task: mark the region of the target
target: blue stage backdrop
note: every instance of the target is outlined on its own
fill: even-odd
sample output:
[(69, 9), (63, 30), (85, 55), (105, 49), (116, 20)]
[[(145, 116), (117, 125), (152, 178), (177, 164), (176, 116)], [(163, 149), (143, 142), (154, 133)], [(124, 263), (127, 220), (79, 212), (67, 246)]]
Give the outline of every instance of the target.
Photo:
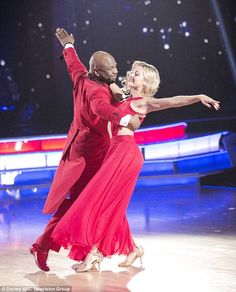
[(0, 52), (0, 137), (66, 133), (72, 117), (72, 85), (69, 79), (64, 63), (57, 58), (61, 53), (61, 48), (54, 35), (55, 29), (59, 27), (64, 27), (75, 35), (77, 52), (87, 66), (90, 55), (97, 50), (106, 50), (114, 55), (119, 64), (119, 80), (130, 67), (133, 60), (143, 60), (154, 65), (159, 69), (161, 77), (161, 85), (157, 97), (173, 96), (179, 94), (188, 94), (205, 93), (222, 101), (222, 108), (220, 112), (211, 111), (199, 104), (189, 107), (150, 114), (145, 121), (145, 125), (158, 125), (178, 121), (203, 121), (203, 126), (199, 126), (199, 130), (206, 130), (211, 121), (223, 130), (235, 130), (236, 95), (235, 90), (236, 76), (235, 55), (236, 41), (235, 37), (236, 25), (236, 5), (235, 0), (211, 0), (205, 1), (187, 0), (121, 0), (117, 1), (105, 0), (43, 0), (39, 1), (31, 0), (0, 0), (0, 37), (1, 41)]

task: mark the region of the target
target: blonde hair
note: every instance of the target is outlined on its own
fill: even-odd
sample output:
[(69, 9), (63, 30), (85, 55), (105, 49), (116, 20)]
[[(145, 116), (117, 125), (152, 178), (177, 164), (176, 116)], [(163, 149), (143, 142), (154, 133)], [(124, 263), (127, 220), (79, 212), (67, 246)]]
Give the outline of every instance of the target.
[[(145, 81), (146, 85), (143, 90), (143, 94), (148, 97), (153, 97), (158, 90), (160, 83), (160, 76), (158, 70), (152, 65), (142, 61), (135, 61), (132, 65), (132, 69), (136, 66), (138, 66), (142, 68), (144, 81)], [(127, 75), (123, 81), (123, 86), (126, 87), (126, 81), (128, 77), (128, 73)]]

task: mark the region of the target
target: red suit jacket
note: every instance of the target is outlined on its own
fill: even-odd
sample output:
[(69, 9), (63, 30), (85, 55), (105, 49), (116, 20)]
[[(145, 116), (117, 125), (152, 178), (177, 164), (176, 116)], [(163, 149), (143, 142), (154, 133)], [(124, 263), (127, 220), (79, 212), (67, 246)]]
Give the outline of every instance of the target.
[(110, 144), (110, 140), (107, 129), (107, 120), (119, 125), (120, 119), (127, 114), (116, 108), (111, 105), (112, 97), (109, 86), (92, 80), (88, 76), (88, 72), (86, 68), (79, 59), (74, 48), (68, 48), (63, 51), (64, 58), (71, 78), (73, 83), (73, 96), (74, 110), (73, 121), (69, 130), (67, 139), (63, 151), (62, 157), (48, 195), (43, 211), (45, 214), (55, 212), (63, 201), (73, 185), (75, 185), (78, 180), (81, 176), (86, 166), (91, 168), (95, 167), (99, 168), (104, 158)]

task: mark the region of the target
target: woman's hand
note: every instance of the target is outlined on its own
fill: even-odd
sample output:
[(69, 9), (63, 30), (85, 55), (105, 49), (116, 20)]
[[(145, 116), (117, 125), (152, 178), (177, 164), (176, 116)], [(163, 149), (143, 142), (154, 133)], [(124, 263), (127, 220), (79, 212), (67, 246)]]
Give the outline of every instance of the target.
[(123, 93), (121, 89), (116, 83), (112, 83), (111, 85), (110, 83), (110, 88), (113, 94), (121, 94), (122, 96)]
[(117, 84), (113, 83), (111, 85), (110, 83), (110, 88), (112, 92), (112, 94), (114, 98), (116, 101), (120, 101), (122, 100), (123, 92), (122, 90)]
[(216, 109), (214, 110), (219, 110), (220, 108), (220, 101), (217, 101), (203, 94), (201, 94), (200, 96), (199, 94), (200, 101), (201, 101), (203, 105), (208, 106), (206, 107), (211, 108), (212, 106)]

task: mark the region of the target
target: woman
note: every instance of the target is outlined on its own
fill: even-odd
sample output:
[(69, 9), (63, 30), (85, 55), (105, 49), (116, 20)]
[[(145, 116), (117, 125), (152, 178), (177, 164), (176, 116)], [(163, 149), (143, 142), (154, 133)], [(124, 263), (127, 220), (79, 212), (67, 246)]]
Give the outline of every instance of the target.
[[(143, 157), (134, 139), (134, 132), (127, 128), (110, 123), (111, 144), (102, 166), (99, 171), (86, 187), (75, 202), (56, 227), (52, 235), (52, 239), (66, 248), (70, 248), (69, 258), (79, 261), (83, 261), (82, 265), (75, 265), (76, 272), (84, 272), (90, 270), (96, 263), (100, 263), (104, 256), (110, 256), (114, 254), (123, 254), (127, 255), (126, 260), (119, 266), (129, 266), (138, 258), (142, 258), (144, 252), (142, 248), (133, 241), (126, 215), (127, 208), (143, 163)], [(132, 70), (126, 75), (125, 84), (126, 89), (130, 90), (131, 96), (140, 96), (135, 98), (131, 97), (125, 101), (117, 102), (115, 106), (130, 114), (139, 113), (141, 118), (150, 112), (161, 110), (173, 107), (179, 107), (195, 103), (200, 101), (208, 107), (213, 106), (217, 111), (219, 108), (219, 102), (211, 98), (204, 95), (182, 96), (177, 96), (169, 98), (156, 99), (152, 98), (157, 91), (160, 83), (159, 73), (155, 67), (144, 62), (136, 61), (132, 66)], [(117, 86), (113, 85), (112, 89), (115, 95), (120, 95), (122, 92)]]

